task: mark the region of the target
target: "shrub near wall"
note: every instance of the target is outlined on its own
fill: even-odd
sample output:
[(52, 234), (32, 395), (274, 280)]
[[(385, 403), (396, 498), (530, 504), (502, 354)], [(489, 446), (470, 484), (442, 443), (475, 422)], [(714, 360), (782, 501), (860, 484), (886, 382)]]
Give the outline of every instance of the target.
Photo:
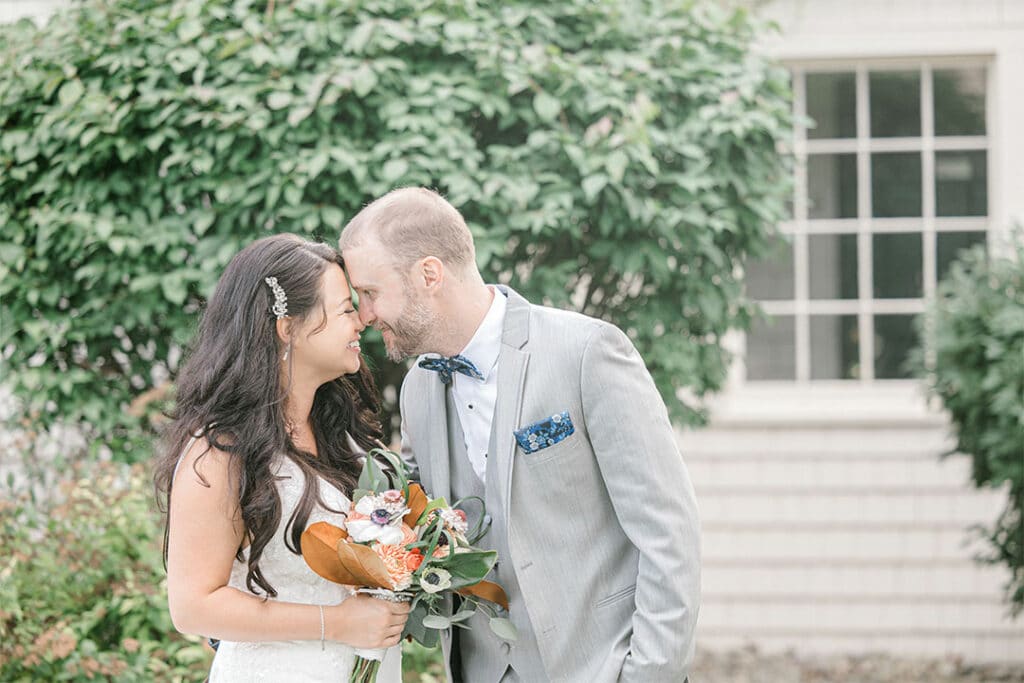
[(955, 452), (971, 458), (973, 483), (978, 487), (1007, 489), (1007, 505), (991, 527), (983, 530), (991, 550), (984, 560), (1007, 567), (1010, 577), (1006, 587), (1007, 600), (1016, 615), (1024, 609), (1024, 242), (1019, 242), (1015, 253), (1008, 257), (989, 256), (979, 247), (964, 253), (938, 288), (938, 295), (932, 310), (921, 321), (922, 338), (935, 359), (925, 367), (923, 350), (918, 353), (917, 367), (933, 395), (939, 398), (950, 415), (957, 442)]
[[(677, 418), (694, 420), (697, 414), (673, 398), (684, 387), (698, 397), (721, 386), (728, 358), (720, 343), (726, 330), (750, 321), (738, 276), (741, 260), (760, 249), (782, 209), (789, 174), (775, 147), (790, 136), (786, 73), (749, 52), (756, 28), (744, 11), (724, 11), (712, 0), (677, 2), (642, 0), (483, 3), (435, 0), (249, 2), (88, 0), (59, 13), (45, 28), (6, 27), (0, 40), (0, 346), (12, 387), (24, 400), (31, 425), (44, 428), (59, 417), (84, 426), (119, 458), (138, 459), (142, 405), (172, 373), (204, 299), (232, 254), (268, 232), (293, 231), (335, 241), (340, 228), (366, 201), (399, 185), (434, 185), (465, 213), (478, 240), (480, 264), (489, 280), (508, 282), (528, 297), (613, 320), (631, 333)], [(380, 362), (381, 385), (394, 389), (405, 369)], [(369, 339), (368, 354), (383, 360), (379, 339)]]
[(87, 463), (71, 474), (60, 505), (41, 507), (28, 499), (0, 500), (0, 664), (0, 681), (148, 681), (202, 680), (211, 657), (198, 638), (187, 638), (176, 633), (170, 621), (166, 600), (166, 579), (161, 557), (162, 525), (154, 509), (151, 479), (140, 464), (130, 469), (123, 465)]

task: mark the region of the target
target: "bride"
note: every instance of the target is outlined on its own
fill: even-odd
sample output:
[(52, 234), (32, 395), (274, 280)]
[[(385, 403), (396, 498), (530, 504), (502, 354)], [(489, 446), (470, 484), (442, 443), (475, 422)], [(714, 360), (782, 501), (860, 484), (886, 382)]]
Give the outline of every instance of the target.
[(326, 245), (309, 242), (292, 234), (259, 239), (236, 255), (226, 269), (206, 307), (188, 359), (178, 376), (176, 409), (168, 433), (168, 446), (157, 465), (156, 482), (168, 511), (165, 545), (170, 613), (176, 629), (221, 640), (210, 673), (210, 681), (347, 681), (357, 649), (387, 648), (377, 681), (399, 683), (401, 679), (400, 639), (409, 606), (375, 599), (322, 579), (307, 567), (300, 553), (300, 536), (308, 525), (321, 520), (341, 525), (361, 467), (356, 453), (372, 448), (383, 434), (377, 417), (378, 397), (370, 373), (361, 363), (358, 339), (362, 329), (338, 252)]

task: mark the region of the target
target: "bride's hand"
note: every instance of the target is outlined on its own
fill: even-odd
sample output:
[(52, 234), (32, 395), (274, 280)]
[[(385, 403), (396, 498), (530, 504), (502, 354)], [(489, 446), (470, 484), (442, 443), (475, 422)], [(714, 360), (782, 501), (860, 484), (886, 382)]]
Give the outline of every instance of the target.
[(337, 606), (325, 608), (326, 631), (329, 639), (345, 643), (355, 648), (364, 649), (388, 648), (399, 643), (410, 609), (410, 603), (395, 603), (374, 598), (366, 595), (357, 594), (348, 598)]

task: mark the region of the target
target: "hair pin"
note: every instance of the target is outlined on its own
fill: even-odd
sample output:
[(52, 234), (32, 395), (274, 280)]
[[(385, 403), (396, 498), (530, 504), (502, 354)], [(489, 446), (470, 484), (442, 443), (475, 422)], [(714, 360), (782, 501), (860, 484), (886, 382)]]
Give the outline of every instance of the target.
[(271, 289), (274, 295), (275, 301), (272, 307), (272, 311), (278, 320), (288, 315), (287, 304), (287, 297), (282, 287), (279, 285), (276, 277), (265, 277), (265, 281)]

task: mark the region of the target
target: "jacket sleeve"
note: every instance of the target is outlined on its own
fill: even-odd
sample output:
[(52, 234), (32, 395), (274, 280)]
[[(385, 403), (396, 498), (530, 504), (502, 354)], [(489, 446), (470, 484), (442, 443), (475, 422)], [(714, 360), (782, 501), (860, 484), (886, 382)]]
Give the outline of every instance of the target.
[(700, 594), (700, 555), (699, 522), (694, 491), (664, 404), (641, 357), (627, 336), (615, 326), (602, 323), (587, 342), (581, 365), (581, 387), (586, 427), (609, 495), (622, 529), (639, 551), (639, 566), (629, 654), (625, 660), (619, 681), (641, 683), (678, 683), (684, 680), (692, 662)]

